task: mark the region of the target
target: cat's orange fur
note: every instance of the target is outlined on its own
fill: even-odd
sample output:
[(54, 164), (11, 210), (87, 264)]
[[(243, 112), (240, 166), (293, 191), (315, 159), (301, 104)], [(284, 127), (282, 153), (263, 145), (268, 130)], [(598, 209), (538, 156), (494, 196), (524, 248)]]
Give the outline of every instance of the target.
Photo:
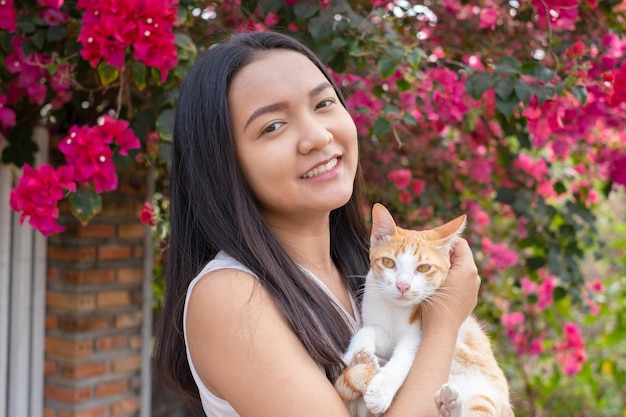
[[(442, 285), (450, 267), (450, 248), (455, 238), (464, 229), (465, 215), (434, 229), (419, 231), (403, 229), (396, 225), (391, 215), (381, 204), (374, 205), (370, 254), (371, 268), (367, 278), (363, 304), (363, 327), (354, 337), (344, 359), (348, 366), (334, 385), (354, 417), (376, 416), (385, 411), (405, 377), (421, 339), (421, 324), (420, 303), (434, 301), (438, 295), (435, 291)], [(460, 329), (448, 383), (438, 392), (436, 400), (442, 417), (513, 417), (509, 399), (508, 383), (493, 354), (491, 344), (483, 329), (474, 317), (469, 317)], [(415, 344), (414, 349), (400, 352), (395, 348), (402, 343), (405, 347), (408, 341)], [(389, 360), (388, 366), (379, 367), (377, 355)], [(381, 394), (374, 391), (391, 387), (392, 392)], [(374, 334), (386, 340), (373, 342)]]

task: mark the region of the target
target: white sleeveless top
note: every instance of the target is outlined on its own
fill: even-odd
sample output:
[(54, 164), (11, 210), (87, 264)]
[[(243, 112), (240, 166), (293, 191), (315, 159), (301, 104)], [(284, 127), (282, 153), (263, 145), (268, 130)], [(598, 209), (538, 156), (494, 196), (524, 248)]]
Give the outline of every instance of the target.
[[(202, 382), (195, 368), (189, 352), (187, 344), (186, 319), (188, 304), (191, 294), (195, 286), (203, 276), (210, 272), (221, 269), (237, 269), (245, 272), (253, 276), (256, 276), (253, 272), (236, 260), (223, 252), (219, 252), (214, 259), (209, 262), (197, 276), (193, 279), (188, 288), (184, 308), (183, 325), (186, 347), (186, 353), (188, 362), (195, 382), (198, 388), (204, 412), (209, 417), (240, 417), (239, 415), (229, 403), (213, 394)], [(310, 272), (305, 270), (308, 274), (326, 293), (329, 297), (345, 315), (351, 327), (353, 334), (361, 325), (361, 317), (357, 304), (350, 293), (350, 298), (351, 306), (355, 316), (354, 319), (323, 282)]]

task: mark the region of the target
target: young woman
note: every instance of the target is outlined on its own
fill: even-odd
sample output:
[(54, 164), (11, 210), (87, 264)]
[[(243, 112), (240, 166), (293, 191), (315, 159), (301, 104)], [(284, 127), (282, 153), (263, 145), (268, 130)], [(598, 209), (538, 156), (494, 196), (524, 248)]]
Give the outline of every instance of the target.
[[(356, 295), (368, 268), (368, 228), (364, 221), (357, 132), (340, 92), (318, 58), (301, 43), (285, 35), (265, 32), (236, 35), (208, 50), (190, 71), (181, 89), (175, 122), (171, 172), (171, 226), (165, 301), (156, 341), (155, 365), (166, 384), (203, 408), (207, 416), (302, 417), (349, 417), (348, 412), (331, 384), (342, 370), (341, 355), (360, 320)], [(475, 306), (479, 284), (476, 267), (467, 243), (461, 240), (455, 248), (444, 301), (423, 308), (423, 341), (409, 376), (385, 416), (437, 416), (433, 395), (447, 379), (458, 328)]]

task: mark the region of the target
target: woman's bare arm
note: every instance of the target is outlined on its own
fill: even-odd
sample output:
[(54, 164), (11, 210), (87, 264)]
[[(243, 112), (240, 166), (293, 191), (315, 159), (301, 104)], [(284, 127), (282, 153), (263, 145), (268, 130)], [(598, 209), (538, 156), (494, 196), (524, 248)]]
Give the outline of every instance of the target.
[(196, 369), (207, 387), (218, 396), (228, 401), (242, 417), (291, 417), (295, 416), (326, 417), (349, 417), (348, 411), (330, 383), (283, 318), (267, 294), (253, 277), (243, 272), (232, 270), (221, 270), (210, 273), (198, 283), (192, 294), (188, 309), (187, 322), (187, 334), (190, 352)]

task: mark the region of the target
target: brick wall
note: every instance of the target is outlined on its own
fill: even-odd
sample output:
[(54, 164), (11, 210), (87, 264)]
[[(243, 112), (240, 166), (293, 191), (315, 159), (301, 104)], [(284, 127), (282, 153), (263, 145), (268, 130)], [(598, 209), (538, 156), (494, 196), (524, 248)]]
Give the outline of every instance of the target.
[(147, 195), (148, 171), (139, 166), (119, 173), (119, 191), (103, 194), (103, 211), (86, 226), (82, 226), (70, 215), (68, 206), (61, 207), (61, 222), (67, 227), (67, 231), (48, 239), (45, 357), (44, 417), (87, 417), (140, 416), (142, 375), (142, 348), (151, 341), (143, 339), (144, 308), (143, 291), (145, 253), (144, 242), (149, 229), (138, 221), (138, 217)]

